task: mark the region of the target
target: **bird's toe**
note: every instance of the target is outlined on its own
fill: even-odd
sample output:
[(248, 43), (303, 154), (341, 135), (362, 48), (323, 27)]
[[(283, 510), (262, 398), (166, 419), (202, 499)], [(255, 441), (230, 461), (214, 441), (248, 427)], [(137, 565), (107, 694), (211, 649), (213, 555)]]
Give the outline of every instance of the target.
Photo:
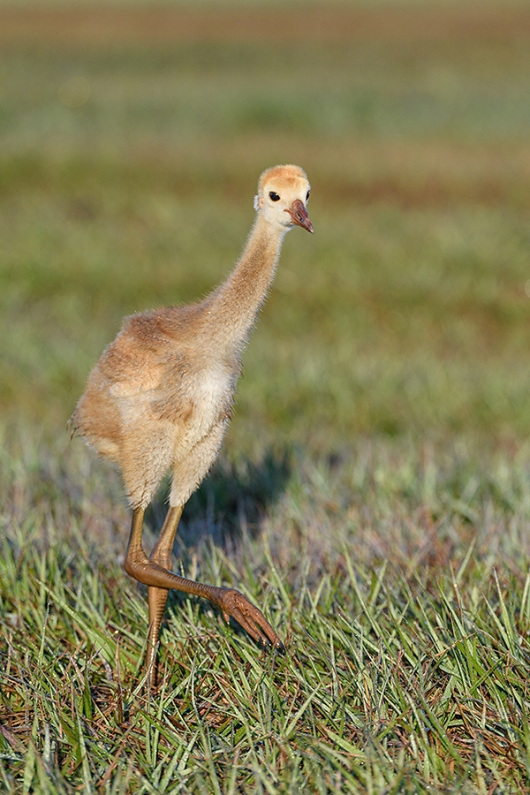
[(228, 620), (230, 616), (236, 620), (251, 636), (255, 640), (265, 647), (270, 644), (279, 649), (284, 647), (273, 629), (266, 619), (261, 611), (248, 600), (245, 596), (235, 589), (222, 589), (219, 600), (219, 605), (222, 609), (225, 620)]

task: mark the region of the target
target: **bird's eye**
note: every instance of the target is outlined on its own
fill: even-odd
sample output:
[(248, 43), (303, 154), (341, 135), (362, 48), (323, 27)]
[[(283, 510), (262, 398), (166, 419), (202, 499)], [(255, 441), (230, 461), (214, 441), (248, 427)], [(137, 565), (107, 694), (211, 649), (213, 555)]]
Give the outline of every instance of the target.
[(309, 200), (311, 192), (311, 190), (308, 190), (306, 196), (306, 203)]
[(276, 193), (274, 191), (270, 191), (272, 192), (269, 192), (269, 198), (274, 202), (276, 202), (280, 200), (280, 196)]

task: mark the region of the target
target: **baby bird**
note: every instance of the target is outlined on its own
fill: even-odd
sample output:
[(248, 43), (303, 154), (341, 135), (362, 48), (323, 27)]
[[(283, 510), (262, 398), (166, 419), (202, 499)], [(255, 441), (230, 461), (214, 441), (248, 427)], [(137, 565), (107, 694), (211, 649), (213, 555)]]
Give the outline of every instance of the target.
[[(236, 589), (201, 584), (171, 572), (172, 552), (177, 527), (186, 501), (202, 481), (217, 456), (230, 417), (235, 388), (241, 370), (241, 354), (273, 278), (285, 234), (295, 226), (314, 232), (306, 207), (311, 188), (305, 172), (294, 164), (272, 167), (261, 174), (254, 203), (256, 217), (241, 258), (226, 280), (200, 303), (141, 312), (126, 318), (116, 338), (106, 349), (90, 374), (86, 388), (71, 418), (72, 425), (90, 447), (119, 465), (132, 509), (132, 523), (124, 567), (130, 576), (148, 586), (149, 622), (146, 665), (148, 685), (155, 686), (157, 678), (156, 651), (162, 617), (170, 588), (204, 597), (220, 607), (226, 621), (231, 615), (255, 640), (280, 648), (281, 641), (260, 610)], [(148, 558), (142, 544), (143, 515), (168, 470), (172, 479), (168, 512), (156, 544)]]

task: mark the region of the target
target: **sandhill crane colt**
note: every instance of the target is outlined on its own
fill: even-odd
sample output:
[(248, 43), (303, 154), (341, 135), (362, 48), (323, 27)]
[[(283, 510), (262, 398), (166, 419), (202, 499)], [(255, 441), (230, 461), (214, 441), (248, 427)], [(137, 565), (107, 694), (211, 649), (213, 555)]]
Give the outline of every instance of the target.
[[(87, 387), (72, 416), (71, 424), (91, 447), (120, 466), (133, 515), (124, 568), (131, 577), (148, 586), (149, 623), (147, 649), (147, 682), (155, 687), (157, 675), (156, 652), (161, 622), (169, 588), (204, 597), (220, 607), (226, 621), (231, 615), (257, 641), (281, 648), (281, 641), (260, 610), (236, 589), (207, 585), (178, 576), (170, 570), (175, 534), (185, 503), (204, 478), (218, 453), (230, 416), (236, 382), (240, 374), (242, 351), (275, 273), (284, 236), (295, 224), (312, 233), (313, 227), (306, 210), (311, 188), (305, 172), (294, 164), (269, 168), (261, 174), (254, 203), (256, 218), (239, 262), (224, 282), (200, 303), (141, 312), (126, 318), (116, 339), (107, 347), (89, 376)], [(142, 546), (143, 514), (168, 470), (172, 475), (169, 509), (156, 544), (148, 558)]]

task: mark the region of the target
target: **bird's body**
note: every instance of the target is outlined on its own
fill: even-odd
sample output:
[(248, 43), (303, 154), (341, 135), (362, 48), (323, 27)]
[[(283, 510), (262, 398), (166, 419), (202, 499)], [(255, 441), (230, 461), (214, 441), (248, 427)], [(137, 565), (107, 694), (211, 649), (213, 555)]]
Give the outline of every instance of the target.
[(237, 350), (212, 353), (205, 322), (207, 310), (203, 305), (189, 307), (176, 307), (138, 314), (127, 318), (118, 336), (105, 351), (90, 376), (87, 388), (76, 409), (74, 421), (90, 445), (121, 466), (129, 500), (133, 506), (148, 506), (166, 472), (172, 470), (175, 489), (170, 504), (184, 504), (213, 462), (227, 424), (240, 365), (240, 356)]
[[(223, 284), (198, 304), (162, 308), (128, 316), (115, 340), (106, 348), (90, 375), (86, 389), (72, 416), (73, 426), (97, 452), (118, 464), (122, 471), (127, 494), (133, 509), (133, 525), (125, 568), (134, 577), (150, 586), (150, 631), (148, 651), (151, 684), (155, 681), (154, 651), (168, 587), (202, 595), (220, 605), (226, 615), (233, 615), (255, 638), (279, 645), (279, 640), (260, 612), (237, 591), (192, 583), (169, 572), (174, 535), (183, 506), (205, 476), (217, 455), (229, 420), (236, 384), (241, 371), (241, 353), (275, 272), (284, 235), (294, 224), (313, 231), (305, 207), (311, 189), (303, 171), (295, 166), (278, 166), (261, 174), (256, 201), (257, 218), (238, 264)], [(141, 545), (143, 514), (168, 470), (172, 473), (170, 508), (159, 542), (148, 560)]]

